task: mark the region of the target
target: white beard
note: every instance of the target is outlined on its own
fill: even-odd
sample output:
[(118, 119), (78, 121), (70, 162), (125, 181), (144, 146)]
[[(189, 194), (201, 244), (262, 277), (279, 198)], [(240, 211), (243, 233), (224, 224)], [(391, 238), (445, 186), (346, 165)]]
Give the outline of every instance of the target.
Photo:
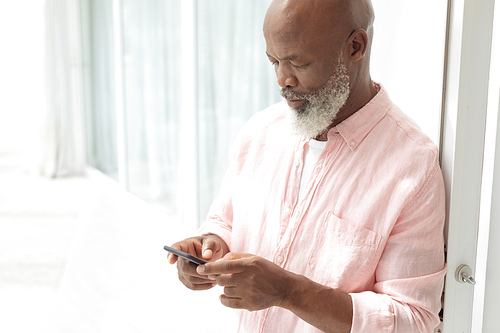
[(349, 96), (350, 91), (349, 86), (349, 78), (346, 67), (341, 56), (339, 55), (337, 67), (334, 73), (324, 86), (312, 93), (308, 94), (297, 94), (286, 88), (282, 88), (281, 96), (294, 99), (306, 99), (305, 105), (298, 108), (290, 108), (289, 117), (291, 123), (292, 131), (297, 134), (310, 138), (315, 138), (325, 132), (335, 119), (338, 112), (345, 104)]

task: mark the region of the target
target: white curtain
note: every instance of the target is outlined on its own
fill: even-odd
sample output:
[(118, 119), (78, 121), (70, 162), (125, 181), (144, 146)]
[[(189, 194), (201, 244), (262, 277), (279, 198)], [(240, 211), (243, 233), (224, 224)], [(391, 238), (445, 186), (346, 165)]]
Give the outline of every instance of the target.
[(218, 192), (222, 177), (228, 165), (228, 156), (233, 141), (241, 126), (255, 113), (280, 100), (279, 91), (274, 71), (265, 54), (265, 44), (262, 31), (264, 16), (271, 0), (247, 1), (221, 0), (199, 0), (197, 9), (198, 65), (199, 145), (199, 161), (200, 211), (202, 219)]
[[(51, 176), (69, 175), (82, 172), (84, 164), (84, 143), (87, 149), (87, 162), (114, 178), (119, 174), (116, 108), (117, 89), (123, 89), (125, 118), (127, 185), (131, 192), (160, 207), (175, 217), (181, 218), (187, 206), (179, 194), (185, 182), (178, 162), (184, 154), (193, 154), (195, 148), (197, 156), (198, 190), (199, 206), (190, 208), (199, 211), (201, 221), (218, 191), (223, 174), (228, 164), (228, 156), (232, 141), (242, 124), (253, 114), (280, 99), (272, 67), (265, 56), (265, 46), (262, 34), (262, 22), (270, 0), (246, 1), (218, 0), (200, 0), (196, 2), (196, 21), (197, 113), (198, 143), (197, 147), (184, 147), (182, 138), (193, 133), (180, 133), (183, 105), (180, 81), (183, 62), (181, 55), (181, 2), (174, 0), (124, 0), (119, 2), (123, 30), (114, 32), (113, 0), (79, 0), (66, 1), (49, 0), (47, 4), (48, 42), (49, 55), (48, 60), (51, 111), (45, 141), (43, 172)], [(123, 62), (123, 82), (115, 82), (116, 58)], [(113, 46), (118, 34), (123, 42), (123, 54), (117, 58)], [(84, 141), (82, 129), (85, 120), (88, 138)]]
[(124, 94), (127, 151), (128, 183), (131, 192), (164, 209), (174, 216), (180, 216), (179, 207), (182, 207), (178, 194), (183, 183), (176, 162), (183, 150), (182, 136), (191, 134), (179, 133), (182, 108), (180, 80), (181, 70), (181, 46), (180, 1), (153, 0), (149, 1), (135, 0), (123, 0), (123, 30)]
[(46, 0), (46, 11), (45, 15), (46, 31), (46, 77), (47, 111), (40, 154), (39, 171), (42, 175), (50, 177), (64, 176), (80, 174), (83, 172), (85, 163), (84, 137), (84, 114), (83, 65), (81, 35), (80, 9), (78, 0)]
[[(181, 133), (183, 108), (181, 80), (183, 61), (181, 52), (183, 33), (181, 29), (181, 2), (172, 0), (122, 0), (121, 7), (123, 29), (120, 33), (123, 40), (123, 88), (126, 130), (127, 182), (131, 192), (158, 206), (179, 219), (184, 215), (182, 209), (198, 210), (202, 220), (211, 202), (217, 194), (221, 178), (227, 167), (231, 143), (242, 124), (254, 113), (280, 99), (272, 68), (266, 57), (262, 31), (263, 18), (270, 0), (262, 0), (249, 2), (226, 0), (200, 0), (196, 2), (197, 102), (197, 123), (191, 127), (200, 129), (198, 133)], [(112, 76), (108, 68), (93, 72), (93, 120), (90, 133), (94, 143), (92, 150), (93, 163), (108, 173), (114, 174), (102, 167), (117, 154), (110, 156), (96, 152), (104, 135), (99, 138), (97, 134), (109, 132), (114, 126), (106, 127), (107, 122), (116, 126), (116, 121), (95, 121), (104, 118), (112, 119), (113, 108), (97, 107), (110, 104), (103, 101), (110, 96), (99, 94), (96, 84), (105, 81), (104, 76)], [(199, 207), (185, 205), (180, 194), (186, 181), (182, 175), (178, 161), (183, 159), (183, 154), (197, 154), (198, 186)], [(108, 7), (111, 1), (105, 1), (98, 4), (92, 1), (93, 39), (109, 34), (110, 25), (103, 23), (109, 15), (97, 14), (97, 7)], [(93, 40), (93, 68), (100, 59), (109, 59), (112, 50)], [(194, 147), (184, 145), (183, 138), (192, 135), (198, 136), (198, 145)]]
[(115, 79), (113, 13), (112, 1), (90, 0), (80, 0), (81, 7), (83, 46), (83, 54), (85, 67), (85, 88), (87, 101), (86, 116), (86, 134), (87, 162), (113, 178), (118, 179), (117, 133), (116, 108)]
[[(110, 176), (118, 178), (120, 164), (126, 168), (126, 183), (131, 192), (160, 207), (180, 220), (187, 209), (198, 211), (201, 221), (218, 191), (223, 174), (228, 165), (228, 157), (234, 137), (243, 124), (252, 114), (280, 100), (274, 72), (265, 55), (265, 45), (262, 33), (263, 18), (271, 0), (195, 0), (196, 64), (186, 63), (182, 57), (183, 23), (182, 3), (178, 0), (67, 0), (47, 0), (48, 45), (51, 52), (49, 61), (51, 113), (51, 122), (47, 134), (48, 150), (45, 154), (44, 173), (53, 176), (79, 172), (83, 166), (82, 109), (87, 108), (85, 120), (87, 127), (87, 161)], [(446, 5), (444, 0), (431, 6), (437, 8), (426, 28), (413, 29), (412, 14), (426, 9), (430, 4), (389, 0), (374, 0), (376, 14), (372, 69), (374, 79), (384, 84), (397, 104), (412, 117), (437, 141), (438, 135)], [(196, 123), (186, 127), (196, 128), (196, 133), (181, 133), (180, 128), (186, 128), (182, 99), (182, 66), (196, 66)], [(186, 205), (180, 194), (187, 181), (182, 170), (186, 154), (195, 156), (197, 186), (198, 204)], [(124, 128), (117, 128), (117, 97), (123, 95)], [(183, 137), (197, 136), (197, 147), (183, 145)], [(115, 82), (117, 59), (123, 69), (122, 82)], [(122, 42), (121, 56), (114, 48), (117, 36)], [(118, 151), (125, 151), (126, 160), (118, 163)], [(117, 25), (113, 10), (120, 11), (121, 24)], [(123, 142), (116, 138), (121, 129), (125, 131)], [(422, 66), (410, 66), (409, 59), (415, 64), (422, 60)], [(402, 37), (398, 31), (406, 31)], [(119, 25), (119, 31), (112, 30)]]

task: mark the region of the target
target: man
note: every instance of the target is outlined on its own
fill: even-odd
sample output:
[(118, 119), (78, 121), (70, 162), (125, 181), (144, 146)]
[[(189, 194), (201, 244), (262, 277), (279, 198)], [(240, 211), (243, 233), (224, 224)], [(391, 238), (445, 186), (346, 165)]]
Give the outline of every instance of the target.
[(198, 236), (176, 243), (173, 247), (211, 261), (198, 267), (171, 254), (170, 263), (177, 263), (180, 280), (189, 288), (195, 290), (209, 289), (218, 284), (225, 287), (220, 299), (225, 306), (240, 309), (240, 332), (431, 332), (437, 324), (445, 269), (443, 249), (444, 189), (435, 146), (391, 101), (381, 85), (372, 82), (369, 72), (369, 58), (372, 35), (373, 12), (370, 0), (274, 0), (269, 8), (263, 25), (267, 56), (274, 65), (284, 101), (257, 114), (247, 122), (237, 138), (235, 155), (223, 182), (220, 196), (211, 207), (208, 218)]

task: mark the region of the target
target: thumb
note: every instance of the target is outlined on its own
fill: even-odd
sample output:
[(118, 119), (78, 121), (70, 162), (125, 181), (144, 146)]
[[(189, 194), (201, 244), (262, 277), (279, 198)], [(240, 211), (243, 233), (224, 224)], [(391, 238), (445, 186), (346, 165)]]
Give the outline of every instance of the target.
[(214, 254), (217, 250), (218, 245), (216, 241), (212, 238), (208, 237), (204, 239), (202, 247), (202, 258), (208, 260), (212, 259), (212, 258)]
[(224, 257), (223, 259), (226, 260), (231, 260), (247, 258), (252, 257), (253, 255), (246, 253), (240, 253), (232, 252), (228, 252)]
[(177, 256), (172, 255), (174, 254), (169, 253), (168, 256), (168, 260), (170, 264), (175, 264), (177, 261)]

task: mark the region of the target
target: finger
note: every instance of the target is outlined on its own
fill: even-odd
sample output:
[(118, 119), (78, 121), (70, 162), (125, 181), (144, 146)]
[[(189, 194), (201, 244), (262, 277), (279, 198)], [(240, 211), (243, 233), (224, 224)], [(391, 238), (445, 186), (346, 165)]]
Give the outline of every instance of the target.
[(194, 285), (197, 284), (212, 284), (216, 283), (216, 281), (205, 278), (190, 275), (186, 275), (179, 272), (179, 278), (182, 279), (190, 284)]
[(241, 284), (241, 275), (237, 274), (222, 274), (216, 276), (216, 280), (218, 284), (218, 285), (226, 287), (233, 287), (240, 286)]
[(212, 288), (218, 284), (215, 283), (206, 282), (204, 283), (192, 283), (191, 281), (180, 275), (179, 276), (179, 280), (188, 288), (192, 290), (207, 290)]
[(197, 273), (201, 275), (215, 275), (226, 274), (241, 273), (245, 271), (246, 267), (243, 261), (239, 260), (221, 260), (216, 262), (198, 266), (197, 269)]
[(243, 303), (242, 299), (238, 298), (234, 297), (236, 298), (229, 297), (225, 295), (221, 295), (219, 298), (222, 304), (227, 307), (235, 309), (243, 309)]
[(196, 257), (199, 257), (200, 259), (201, 255), (202, 244), (201, 242), (198, 242), (194, 243), (182, 244), (181, 252), (182, 251), (183, 251)]
[(183, 284), (189, 289), (195, 291), (202, 291), (211, 289), (217, 285), (218, 284), (205, 284), (193, 285)]
[(193, 238), (189, 238), (182, 241), (176, 243), (171, 246), (173, 248), (187, 253), (195, 256), (200, 257), (201, 253), (202, 244), (200, 239), (199, 239), (195, 237)]
[(215, 280), (215, 277), (211, 277), (206, 275), (201, 275), (197, 273), (197, 265), (194, 264), (187, 260), (183, 258), (179, 258), (177, 262), (177, 266), (179, 273), (183, 275), (184, 276), (191, 276), (196, 277), (203, 280)]
[(231, 298), (240, 298), (238, 293), (238, 289), (234, 287), (224, 287), (224, 295)]
[(184, 252), (189, 253), (190, 244), (185, 240), (180, 242), (179, 242), (172, 245), (170, 246), (173, 248)]
[[(178, 258), (178, 256), (172, 253), (168, 253), (168, 260), (170, 264), (174, 264), (177, 262)], [(177, 243), (176, 243), (172, 245), (171, 246), (171, 247), (178, 250), (182, 250), (181, 242)], [(184, 252), (186, 252), (185, 250)]]
[(245, 253), (229, 252), (224, 256), (224, 258), (222, 259), (229, 260), (242, 259), (252, 257), (253, 255)]

